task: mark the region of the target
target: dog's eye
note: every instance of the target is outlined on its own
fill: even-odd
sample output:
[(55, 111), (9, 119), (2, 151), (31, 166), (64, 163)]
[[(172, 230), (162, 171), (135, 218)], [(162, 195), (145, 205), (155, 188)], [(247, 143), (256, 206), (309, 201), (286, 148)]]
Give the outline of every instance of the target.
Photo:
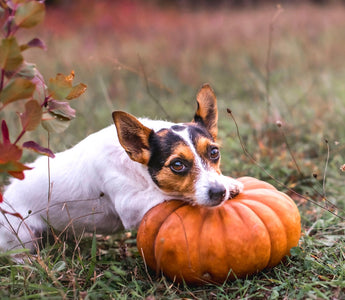
[(173, 172), (177, 173), (181, 173), (185, 171), (186, 171), (187, 168), (185, 164), (180, 160), (175, 160), (170, 163), (170, 168)]
[(215, 147), (211, 149), (209, 154), (211, 159), (214, 160), (215, 160), (219, 159), (220, 155), (220, 152), (218, 148)]

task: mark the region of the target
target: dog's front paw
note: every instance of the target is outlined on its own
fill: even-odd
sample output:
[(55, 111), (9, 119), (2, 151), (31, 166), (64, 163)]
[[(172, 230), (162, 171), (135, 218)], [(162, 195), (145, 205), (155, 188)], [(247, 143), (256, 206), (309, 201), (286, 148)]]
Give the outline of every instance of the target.
[(231, 199), (238, 195), (239, 194), (243, 191), (244, 187), (243, 183), (241, 183), (241, 182), (234, 179), (231, 181), (233, 181), (232, 184), (232, 189), (231, 187), (230, 192), (229, 199)]

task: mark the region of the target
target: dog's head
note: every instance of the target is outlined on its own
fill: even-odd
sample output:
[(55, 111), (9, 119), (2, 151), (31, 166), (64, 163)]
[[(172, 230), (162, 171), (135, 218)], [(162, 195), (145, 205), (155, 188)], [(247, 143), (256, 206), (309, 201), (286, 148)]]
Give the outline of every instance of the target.
[(150, 175), (154, 183), (167, 195), (184, 199), (193, 203), (212, 206), (216, 205), (236, 194), (233, 182), (227, 177), (221, 175), (220, 166), (220, 153), (219, 146), (216, 142), (218, 130), (217, 126), (218, 116), (216, 97), (211, 87), (205, 83), (197, 95), (197, 109), (192, 122), (188, 123), (173, 124), (159, 130), (155, 131), (145, 126), (133, 116), (123, 112), (117, 111), (112, 114), (117, 130), (120, 143), (131, 159), (147, 166)]

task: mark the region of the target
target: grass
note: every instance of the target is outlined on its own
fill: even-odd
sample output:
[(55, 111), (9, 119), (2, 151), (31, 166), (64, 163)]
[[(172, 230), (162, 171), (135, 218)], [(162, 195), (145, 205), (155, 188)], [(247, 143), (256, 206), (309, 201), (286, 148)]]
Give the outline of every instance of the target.
[[(176, 286), (170, 281), (147, 270), (136, 249), (135, 232), (123, 233), (108, 237), (89, 237), (76, 243), (60, 240), (42, 249), (38, 259), (23, 265), (13, 264), (4, 253), (0, 257), (0, 298), (5, 298), (168, 299), (184, 298), (197, 299), (345, 299), (345, 213), (345, 174), (339, 170), (345, 162), (345, 138), (343, 120), (345, 113), (345, 70), (343, 62), (345, 15), (344, 6), (286, 6), (272, 24), (272, 18), (278, 11), (273, 7), (240, 10), (218, 9), (179, 10), (124, 2), (97, 1), (90, 6), (76, 5), (48, 9), (46, 22), (35, 34), (47, 42), (48, 52), (32, 50), (26, 54), (27, 60), (35, 62), (46, 78), (54, 77), (57, 72), (69, 73), (72, 68), (76, 71), (76, 79), (88, 85), (88, 91), (75, 105), (79, 116), (63, 135), (52, 136), (50, 143), (55, 152), (71, 146), (87, 135), (111, 123), (111, 111), (117, 109), (125, 110), (134, 114), (177, 121), (191, 120), (195, 109), (194, 96), (202, 82), (210, 82), (216, 91), (219, 101), (223, 173), (234, 176), (250, 175), (271, 182), (294, 198), (301, 212), (303, 233), (299, 246), (276, 267), (253, 276), (219, 286), (209, 285), (198, 287)], [(13, 106), (6, 116), (15, 130), (17, 122), (13, 113), (19, 109)], [(43, 129), (34, 133), (34, 138), (46, 145), (47, 137)], [(233, 119), (225, 110), (230, 108), (239, 128), (239, 137)], [(24, 41), (29, 38), (25, 32)]]

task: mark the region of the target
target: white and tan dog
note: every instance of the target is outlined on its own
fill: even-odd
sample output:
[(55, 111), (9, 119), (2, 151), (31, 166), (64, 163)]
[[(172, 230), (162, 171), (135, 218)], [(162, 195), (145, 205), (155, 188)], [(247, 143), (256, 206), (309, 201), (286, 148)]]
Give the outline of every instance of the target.
[(215, 94), (209, 85), (203, 85), (197, 96), (198, 107), (192, 122), (179, 124), (145, 119), (138, 119), (124, 112), (117, 111), (113, 112), (113, 119), (115, 124), (89, 136), (72, 148), (56, 155), (50, 162), (50, 189), (49, 187), (48, 162), (46, 157), (39, 158), (29, 166), (34, 169), (25, 172), (25, 181), (15, 180), (6, 188), (2, 208), (8, 211), (17, 212), (23, 217), (24, 221), (9, 214), (4, 215), (0, 214), (0, 248), (6, 250), (24, 246), (34, 251), (35, 239), (39, 239), (49, 226), (61, 232), (71, 228), (77, 233), (88, 232), (95, 232), (103, 234), (110, 234), (124, 228), (129, 229), (136, 228), (147, 211), (154, 206), (169, 199), (180, 199), (198, 205), (215, 206), (241, 192), (243, 185), (234, 179), (222, 175), (219, 168), (220, 162), (219, 146), (216, 142), (218, 113)]

